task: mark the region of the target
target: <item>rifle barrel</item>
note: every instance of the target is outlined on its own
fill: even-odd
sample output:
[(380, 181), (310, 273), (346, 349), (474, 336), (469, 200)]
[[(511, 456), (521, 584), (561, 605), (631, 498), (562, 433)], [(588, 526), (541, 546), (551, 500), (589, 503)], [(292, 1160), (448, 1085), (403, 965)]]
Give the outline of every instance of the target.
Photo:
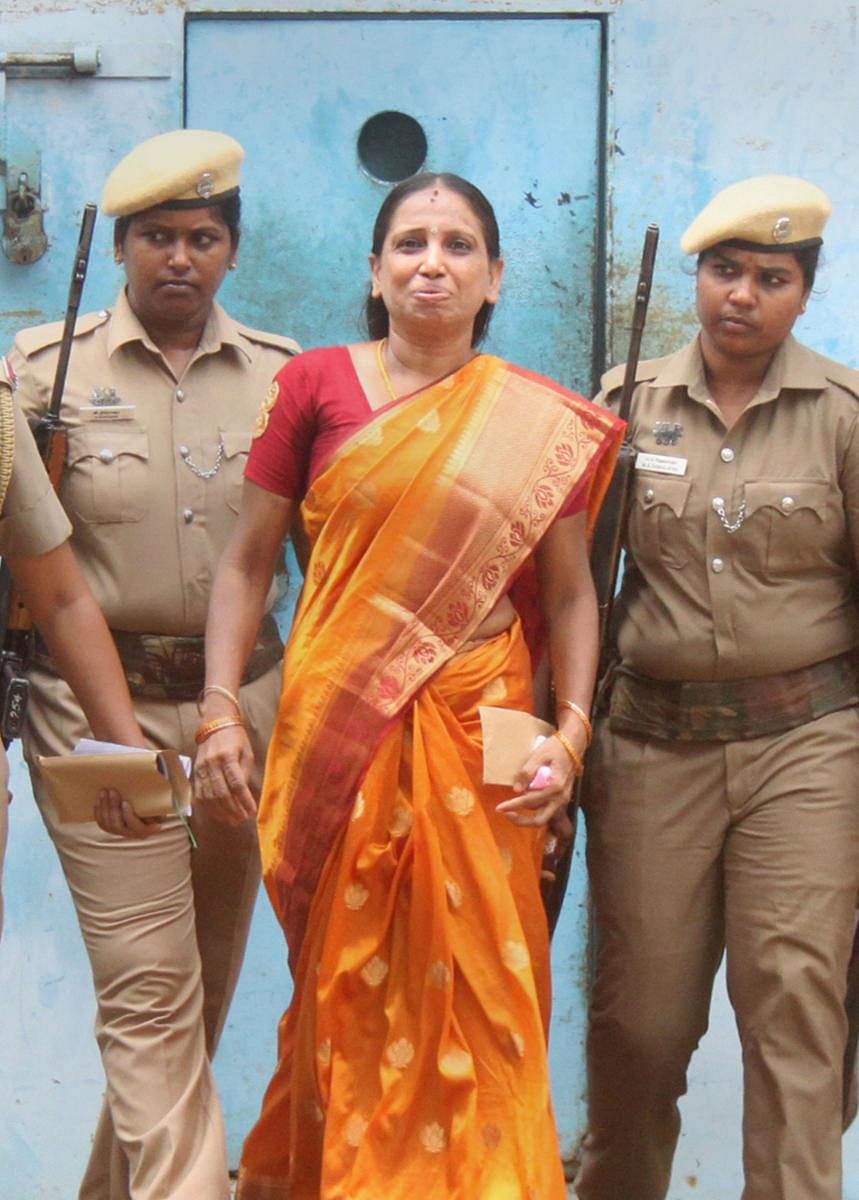
[(95, 203), (87, 203), (84, 209), (79, 238), (74, 260), (60, 349), (47, 417), (50, 426), (58, 425), (74, 330), (86, 275), (97, 210)]

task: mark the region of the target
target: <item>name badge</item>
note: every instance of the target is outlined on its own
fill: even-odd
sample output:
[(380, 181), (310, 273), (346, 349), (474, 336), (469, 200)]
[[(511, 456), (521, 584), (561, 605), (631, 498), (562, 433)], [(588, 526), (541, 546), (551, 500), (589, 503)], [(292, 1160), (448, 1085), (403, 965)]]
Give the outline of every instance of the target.
[(635, 469), (662, 474), (681, 476), (685, 475), (689, 459), (684, 458), (640, 452), (636, 455)]
[(100, 422), (130, 419), (134, 416), (136, 405), (123, 403), (111, 404), (81, 405), (78, 410), (82, 421), (93, 421)]

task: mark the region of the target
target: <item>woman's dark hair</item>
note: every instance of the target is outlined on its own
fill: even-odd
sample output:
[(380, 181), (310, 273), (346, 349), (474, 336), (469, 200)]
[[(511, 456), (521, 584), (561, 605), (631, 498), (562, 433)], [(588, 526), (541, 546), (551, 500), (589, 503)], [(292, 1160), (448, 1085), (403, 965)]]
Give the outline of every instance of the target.
[[(822, 242), (783, 252), (792, 253), (802, 273), (805, 288), (810, 291), (814, 283), (822, 246)], [(718, 252), (721, 246), (731, 247), (740, 244), (730, 241), (726, 241), (715, 246), (707, 248), (698, 255), (697, 264), (699, 268), (708, 257)], [(746, 244), (746, 248), (753, 248)]]
[[(458, 175), (445, 172), (424, 172), (406, 179), (393, 188), (380, 207), (373, 230), (372, 254), (380, 256), (394, 215), (400, 204), (410, 196), (435, 186), (440, 186), (456, 193), (466, 202), (480, 223), (490, 260), (495, 261), (501, 257), (499, 229), (493, 208), (487, 198), (477, 187)], [(371, 284), (365, 304), (365, 318), (370, 340), (377, 340), (387, 336), (389, 328), (388, 312), (381, 297), (373, 297)], [(471, 346), (477, 346), (485, 337), (494, 307), (492, 303), (484, 301), (474, 320)]]
[[(241, 201), (240, 194), (239, 191), (207, 206), (222, 219), (228, 228), (231, 243), (234, 250), (238, 245), (241, 231), (240, 221), (241, 217)], [(114, 228), (114, 247), (121, 249), (132, 220), (137, 214), (117, 217)], [(170, 208), (169, 204), (161, 207)]]

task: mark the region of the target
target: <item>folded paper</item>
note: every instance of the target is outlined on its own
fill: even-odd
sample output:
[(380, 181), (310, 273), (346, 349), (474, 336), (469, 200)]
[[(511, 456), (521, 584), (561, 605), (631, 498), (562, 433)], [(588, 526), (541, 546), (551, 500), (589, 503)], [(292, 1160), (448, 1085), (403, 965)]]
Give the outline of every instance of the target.
[(125, 752), (52, 756), (35, 756), (43, 785), (55, 807), (60, 823), (78, 823), (92, 821), (95, 805), (99, 792), (107, 788), (115, 788), (131, 806), (137, 816), (143, 818), (182, 814), (190, 802), (190, 784), (177, 751), (168, 749), (159, 751), (131, 750)]
[(540, 740), (544, 739), (554, 733), (554, 726), (527, 712), (491, 706), (479, 706), (483, 743), (483, 783), (512, 786), (515, 776)]

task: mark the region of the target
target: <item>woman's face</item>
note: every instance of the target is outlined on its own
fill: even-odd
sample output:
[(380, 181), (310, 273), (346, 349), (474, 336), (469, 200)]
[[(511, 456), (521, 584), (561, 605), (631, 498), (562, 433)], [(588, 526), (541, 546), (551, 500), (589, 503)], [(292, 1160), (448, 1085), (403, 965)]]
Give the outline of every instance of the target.
[(803, 311), (808, 293), (798, 261), (791, 252), (758, 252), (725, 246), (707, 252), (697, 271), (696, 303), (705, 348), (711, 348), (726, 356), (744, 358), (771, 355), (788, 336), (798, 315)]
[(144, 326), (203, 326), (208, 316), (213, 299), (235, 254), (228, 227), (217, 210), (206, 208), (179, 210), (154, 208), (133, 216), (118, 252), (126, 268), (128, 302)]
[(504, 262), (490, 259), (480, 221), (464, 198), (443, 186), (433, 186), (405, 198), (393, 214), (380, 255), (370, 254), (374, 296), (382, 299), (388, 311), (392, 333), (447, 328), (455, 335), (471, 336), (474, 319), (484, 302), (497, 302)]

